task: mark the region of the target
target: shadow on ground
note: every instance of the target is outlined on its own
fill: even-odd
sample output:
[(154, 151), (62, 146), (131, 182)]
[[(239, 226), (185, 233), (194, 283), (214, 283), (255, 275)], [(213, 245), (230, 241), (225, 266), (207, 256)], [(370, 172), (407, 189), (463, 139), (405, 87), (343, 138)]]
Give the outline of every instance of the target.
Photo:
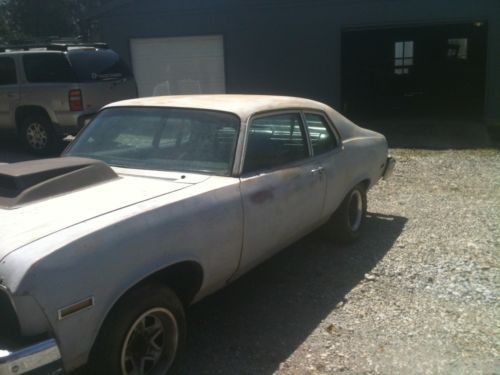
[(29, 160), (36, 159), (36, 157), (30, 154), (25, 151), (20, 143), (15, 138), (11, 139), (9, 138), (5, 139), (0, 137), (0, 163), (11, 163)]
[[(12, 163), (31, 160), (38, 159), (41, 157), (31, 154), (25, 150), (24, 146), (15, 138), (3, 138), (0, 135), (0, 163)], [(51, 155), (47, 155), (46, 157), (56, 157), (60, 155), (66, 145), (65, 143), (61, 142)]]
[(188, 320), (188, 346), (182, 374), (272, 374), (278, 369), (281, 362), (285, 361), (326, 317), (335, 309), (337, 304), (345, 300), (346, 296), (385, 255), (402, 232), (407, 218), (370, 214), (367, 219), (365, 231), (362, 239), (350, 246), (335, 246), (314, 233), (298, 242), (225, 289), (191, 308)]

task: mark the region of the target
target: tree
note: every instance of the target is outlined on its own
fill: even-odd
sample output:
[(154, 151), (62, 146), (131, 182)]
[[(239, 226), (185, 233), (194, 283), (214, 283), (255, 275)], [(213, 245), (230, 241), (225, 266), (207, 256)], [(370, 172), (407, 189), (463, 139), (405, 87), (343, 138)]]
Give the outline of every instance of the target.
[(8, 26), (11, 33), (35, 39), (45, 38), (54, 36), (63, 37), (73, 36), (77, 32), (71, 12), (72, 0), (52, 0), (48, 1), (40, 0), (8, 0), (5, 6)]
[(0, 1), (0, 44), (8, 39), (8, 33), (9, 35), (8, 29), (6, 13), (7, 12), (5, 3), (2, 1)]
[(88, 37), (90, 33), (90, 25), (88, 21), (88, 14), (103, 4), (107, 3), (111, 0), (0, 0), (0, 41), (26, 41), (47, 40), (57, 38), (72, 38), (79, 36)]

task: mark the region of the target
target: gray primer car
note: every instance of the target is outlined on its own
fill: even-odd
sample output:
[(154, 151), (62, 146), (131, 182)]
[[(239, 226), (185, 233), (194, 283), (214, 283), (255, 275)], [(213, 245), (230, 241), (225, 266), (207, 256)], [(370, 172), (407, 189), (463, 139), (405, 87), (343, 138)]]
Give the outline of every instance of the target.
[(105, 107), (69, 147), (62, 158), (0, 166), (0, 374), (12, 374), (21, 368), (28, 370), (44, 366), (51, 371), (70, 371), (88, 363), (93, 372), (111, 374), (164, 374), (176, 369), (185, 334), (184, 308), (224, 286), (267, 258), (321, 225), (341, 240), (352, 241), (360, 234), (366, 208), (366, 191), (382, 177), (388, 177), (394, 165), (384, 136), (357, 126), (326, 105), (305, 99), (278, 97), (223, 95), (146, 98), (115, 103)]
[(39, 154), (46, 154), (52, 150), (58, 139), (68, 134), (74, 135), (84, 124), (86, 120), (93, 115), (103, 106), (115, 101), (137, 97), (137, 89), (135, 81), (130, 70), (119, 56), (104, 44), (84, 45), (49, 44), (43, 45), (0, 47), (0, 133), (5, 134), (17, 134), (30, 151)]

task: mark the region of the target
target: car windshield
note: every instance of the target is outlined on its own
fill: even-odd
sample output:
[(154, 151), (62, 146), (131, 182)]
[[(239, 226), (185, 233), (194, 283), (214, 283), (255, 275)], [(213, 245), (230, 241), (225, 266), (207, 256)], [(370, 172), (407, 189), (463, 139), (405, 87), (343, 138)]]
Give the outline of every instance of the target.
[(132, 73), (126, 63), (122, 60), (118, 54), (111, 50), (101, 49), (76, 49), (68, 51), (68, 57), (75, 72), (78, 78), (79, 82), (87, 82), (109, 80), (116, 80), (131, 77)]
[(204, 110), (142, 107), (138, 108), (106, 108), (90, 123), (65, 152), (66, 156), (88, 157), (101, 160), (113, 166), (142, 169), (202, 173), (226, 176), (231, 174), (240, 122), (238, 117), (231, 114)]

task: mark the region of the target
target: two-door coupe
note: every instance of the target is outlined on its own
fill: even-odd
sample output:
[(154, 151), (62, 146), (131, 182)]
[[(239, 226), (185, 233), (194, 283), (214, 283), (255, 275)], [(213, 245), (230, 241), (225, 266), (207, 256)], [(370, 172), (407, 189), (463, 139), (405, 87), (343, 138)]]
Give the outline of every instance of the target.
[(222, 287), (293, 242), (322, 225), (342, 241), (351, 241), (360, 235), (366, 210), (366, 193), (380, 178), (389, 176), (394, 165), (384, 136), (357, 126), (326, 105), (306, 99), (264, 96), (221, 95), (217, 96), (179, 96), (136, 99), (107, 105), (69, 146), (61, 158), (0, 165), (0, 375), (25, 373), (58, 374), (71, 371), (87, 364), (89, 372), (109, 375), (166, 374), (178, 368), (186, 331), (184, 312), (186, 307)]

